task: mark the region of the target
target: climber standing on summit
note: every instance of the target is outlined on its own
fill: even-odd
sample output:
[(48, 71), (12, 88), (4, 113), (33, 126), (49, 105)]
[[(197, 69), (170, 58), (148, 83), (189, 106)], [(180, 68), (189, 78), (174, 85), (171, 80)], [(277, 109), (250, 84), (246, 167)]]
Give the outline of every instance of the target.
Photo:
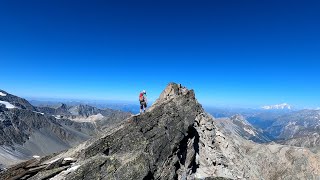
[(144, 112), (145, 112), (145, 111), (147, 107), (147, 98), (146, 91), (144, 90), (139, 94), (140, 108), (140, 114)]

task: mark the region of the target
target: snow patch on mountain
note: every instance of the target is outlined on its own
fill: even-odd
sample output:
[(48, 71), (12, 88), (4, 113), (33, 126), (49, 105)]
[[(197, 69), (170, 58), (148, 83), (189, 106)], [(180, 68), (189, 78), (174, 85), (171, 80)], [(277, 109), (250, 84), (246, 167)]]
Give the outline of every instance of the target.
[(5, 108), (12, 109), (16, 107), (8, 102), (4, 101), (0, 101), (0, 104), (3, 104), (7, 107)]
[(5, 96), (8, 95), (2, 92), (0, 92), (0, 96)]
[(68, 158), (64, 158), (64, 161), (75, 161), (75, 159), (74, 158), (66, 157)]
[(251, 129), (247, 129), (249, 128), (244, 127), (244, 130), (250, 134), (254, 136), (256, 136), (256, 133)]
[(39, 114), (44, 115), (44, 113), (35, 111), (32, 112)]
[(70, 120), (81, 122), (93, 122), (104, 119), (105, 118), (101, 113), (97, 113), (99, 114), (88, 116), (90, 117), (82, 117), (70, 118)]
[(291, 105), (290, 105), (286, 103), (281, 103), (283, 104), (271, 105), (267, 106), (263, 106), (262, 109), (269, 110), (281, 110), (285, 109), (290, 110), (292, 109)]

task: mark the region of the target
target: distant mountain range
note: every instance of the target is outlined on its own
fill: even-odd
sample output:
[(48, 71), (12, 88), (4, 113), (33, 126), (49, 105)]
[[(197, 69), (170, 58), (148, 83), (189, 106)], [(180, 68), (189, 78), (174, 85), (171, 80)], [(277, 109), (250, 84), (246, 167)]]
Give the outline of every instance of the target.
[[(68, 106), (74, 106), (86, 104), (87, 105), (101, 109), (110, 109), (123, 111), (128, 112), (135, 114), (139, 113), (139, 102), (137, 101), (136, 103), (132, 102), (109, 101), (102, 101), (74, 100), (61, 100), (57, 99), (43, 100), (35, 100), (34, 98), (30, 98), (29, 101), (33, 106), (42, 107), (51, 107), (55, 108), (60, 106), (64, 104)], [(153, 102), (149, 102), (150, 105)]]
[(0, 166), (4, 167), (11, 165), (20, 161), (32, 158), (34, 156), (43, 156), (72, 147), (102, 132), (104, 128), (121, 121), (132, 115), (129, 113), (117, 110), (107, 109), (102, 110), (91, 106), (85, 105), (69, 106), (62, 104), (56, 107), (37, 107), (32, 105), (26, 100), (8, 93), (0, 89)]
[(320, 110), (299, 110), (301, 111), (292, 112), (285, 115), (283, 115), (275, 119), (275, 122), (269, 127), (266, 130), (273, 134), (279, 139), (288, 139), (309, 135), (315, 133), (319, 133), (320, 127)]
[[(236, 132), (244, 138), (252, 140), (256, 142), (266, 142), (275, 141), (279, 143), (284, 144), (307, 147), (312, 148), (312, 150), (320, 150), (320, 140), (319, 136), (320, 132), (320, 110), (305, 109), (303, 110), (283, 109), (279, 106), (274, 106), (281, 109), (270, 109), (266, 110), (262, 109), (259, 110), (255, 109), (211, 109), (207, 110), (213, 115), (217, 115), (221, 117), (216, 119), (219, 123), (224, 125), (228, 129)], [(268, 138), (264, 138), (265, 141), (261, 141), (261, 138), (256, 139), (245, 132), (244, 127), (252, 127), (248, 129), (253, 129), (252, 132), (260, 132), (255, 134), (263, 135)], [(231, 117), (235, 117), (241, 115), (242, 122), (247, 125), (239, 123), (234, 123)], [(226, 124), (232, 124), (227, 126)]]

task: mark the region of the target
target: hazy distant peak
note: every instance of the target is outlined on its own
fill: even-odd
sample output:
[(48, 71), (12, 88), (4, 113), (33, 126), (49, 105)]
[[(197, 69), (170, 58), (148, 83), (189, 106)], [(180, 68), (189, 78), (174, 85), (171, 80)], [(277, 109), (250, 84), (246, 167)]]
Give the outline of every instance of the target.
[(238, 114), (231, 116), (231, 118), (230, 119), (234, 121), (245, 122), (247, 122), (245, 118), (241, 115), (239, 114)]
[(291, 105), (290, 105), (286, 103), (282, 103), (282, 104), (273, 105), (263, 106), (262, 109), (271, 110), (282, 110), (287, 109), (285, 110), (290, 110), (292, 109)]

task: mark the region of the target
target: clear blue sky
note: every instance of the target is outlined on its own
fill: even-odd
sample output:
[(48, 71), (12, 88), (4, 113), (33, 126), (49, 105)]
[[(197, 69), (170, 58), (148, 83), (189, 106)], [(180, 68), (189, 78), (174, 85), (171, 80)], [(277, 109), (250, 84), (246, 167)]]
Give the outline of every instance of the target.
[(320, 1), (270, 0), (232, 0), (184, 1), (166, 0), (127, 1), (117, 0), (112, 1), (102, 0), (78, 1), (56, 0), (1, 0), (0, 5), (0, 88), (23, 97), (44, 97), (123, 100), (136, 101), (138, 92), (143, 89), (147, 90), (150, 99), (155, 100), (168, 82), (172, 81), (181, 83), (195, 90), (200, 102), (207, 105), (253, 106), (286, 102), (299, 106), (320, 107), (320, 70)]

